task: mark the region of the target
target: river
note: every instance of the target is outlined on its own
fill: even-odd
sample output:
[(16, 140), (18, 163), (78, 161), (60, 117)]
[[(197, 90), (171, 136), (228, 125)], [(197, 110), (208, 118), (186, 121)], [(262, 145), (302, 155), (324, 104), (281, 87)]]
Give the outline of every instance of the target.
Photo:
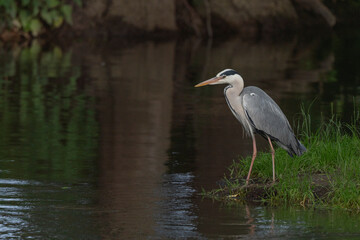
[[(223, 94), (223, 85), (195, 89), (194, 84), (212, 77), (224, 68), (233, 68), (241, 74), (246, 84), (261, 87), (277, 102), (294, 126), (298, 120), (302, 104), (311, 112), (314, 130), (319, 121), (334, 112), (346, 121), (350, 121), (353, 110), (360, 97), (360, 31), (346, 28), (327, 35), (308, 37), (297, 36), (285, 39), (246, 41), (237, 38), (212, 40), (186, 39), (125, 42), (117, 39), (76, 41), (66, 45), (42, 44), (36, 41), (22, 46), (0, 46), (0, 239), (7, 239), (209, 239), (269, 238), (280, 239), (327, 239), (360, 238), (359, 214), (344, 210), (292, 207), (274, 207), (237, 204), (231, 206), (200, 197), (202, 189), (211, 190), (228, 171), (227, 168), (234, 160), (252, 154), (252, 140), (244, 135), (241, 126), (228, 109)], [(267, 141), (258, 138), (259, 150), (268, 151)]]

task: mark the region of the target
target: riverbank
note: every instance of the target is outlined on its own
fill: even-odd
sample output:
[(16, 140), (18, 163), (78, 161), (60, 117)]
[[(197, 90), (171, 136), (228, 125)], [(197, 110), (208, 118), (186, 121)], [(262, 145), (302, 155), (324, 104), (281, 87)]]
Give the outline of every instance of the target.
[(244, 1), (226, 0), (222, 1), (208, 0), (191, 1), (187, 0), (154, 0), (144, 1), (140, 0), (128, 1), (123, 0), (111, 1), (89, 0), (50, 1), (40, 5), (39, 1), (4, 1), (0, 0), (0, 10), (3, 14), (4, 22), (0, 26), (0, 41), (9, 42), (20, 42), (36, 38), (52, 39), (95, 38), (111, 38), (115, 37), (128, 38), (171, 38), (175, 36), (193, 36), (205, 38), (239, 35), (249, 39), (270, 38), (281, 35), (286, 36), (306, 32), (310, 29), (316, 32), (323, 30), (331, 30), (336, 22), (336, 17), (320, 0), (299, 1), (281, 0), (261, 1), (263, 0)]
[(303, 156), (292, 158), (282, 149), (276, 149), (275, 161), (276, 171), (276, 183), (272, 185), (271, 153), (259, 153), (255, 161), (249, 186), (244, 186), (251, 159), (251, 156), (237, 160), (229, 167), (229, 174), (220, 181), (219, 188), (208, 192), (203, 192), (204, 196), (210, 197), (222, 201), (240, 201), (272, 205), (286, 205), (319, 206), (360, 210), (360, 133), (358, 128), (360, 121), (360, 110), (355, 110), (352, 123), (344, 123), (335, 116), (322, 122), (320, 126), (315, 132), (311, 132), (311, 116), (303, 110), (298, 127), (299, 131), (298, 135), (308, 150)]

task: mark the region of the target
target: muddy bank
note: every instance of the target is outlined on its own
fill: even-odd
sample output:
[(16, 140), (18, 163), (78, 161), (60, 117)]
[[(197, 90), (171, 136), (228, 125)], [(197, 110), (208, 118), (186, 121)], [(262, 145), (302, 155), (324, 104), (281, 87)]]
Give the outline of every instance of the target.
[[(279, 197), (277, 198), (281, 198), (284, 196), (278, 196), (278, 192), (276, 186), (282, 183), (280, 182), (265, 182), (260, 179), (252, 179), (248, 185), (245, 185), (245, 178), (243, 179), (233, 179), (229, 180), (232, 184), (226, 183), (223, 179), (219, 183), (219, 189), (213, 190), (205, 194), (205, 196), (217, 199), (223, 201), (242, 201), (247, 203), (258, 204), (268, 204), (272, 201), (270, 200)], [(331, 181), (330, 177), (325, 174), (321, 173), (317, 173), (310, 176), (309, 188), (312, 194), (316, 200), (320, 201), (324, 201), (328, 200), (331, 196), (332, 191), (331, 188)], [(309, 199), (305, 198), (298, 204), (303, 205), (309, 204)], [(298, 176), (298, 179), (302, 181), (305, 180), (306, 182), (305, 176)]]

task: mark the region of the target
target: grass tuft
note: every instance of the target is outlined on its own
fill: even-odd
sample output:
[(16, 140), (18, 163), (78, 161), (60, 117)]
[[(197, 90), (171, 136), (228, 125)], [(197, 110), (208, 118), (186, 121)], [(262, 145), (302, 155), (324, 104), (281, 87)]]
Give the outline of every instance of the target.
[(330, 119), (323, 120), (316, 131), (312, 131), (312, 121), (309, 112), (302, 106), (301, 117), (297, 125), (297, 134), (307, 149), (306, 153), (299, 157), (290, 158), (284, 149), (276, 148), (275, 160), (277, 183), (272, 185), (272, 177), (271, 154), (262, 152), (258, 154), (253, 167), (250, 185), (245, 187), (245, 180), (251, 161), (251, 157), (241, 158), (233, 163), (229, 168), (229, 174), (223, 180), (220, 188), (208, 192), (204, 192), (203, 195), (221, 200), (235, 200), (256, 202), (274, 205), (286, 204), (307, 206), (312, 205), (360, 210), (360, 111), (355, 109), (351, 123), (342, 123), (334, 113)]

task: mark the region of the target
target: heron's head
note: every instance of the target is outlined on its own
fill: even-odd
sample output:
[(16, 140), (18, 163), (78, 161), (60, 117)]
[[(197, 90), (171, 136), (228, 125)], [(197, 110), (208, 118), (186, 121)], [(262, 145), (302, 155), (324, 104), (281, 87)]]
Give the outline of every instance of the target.
[(202, 82), (196, 85), (195, 86), (195, 87), (199, 87), (207, 85), (226, 84), (234, 84), (234, 83), (239, 81), (243, 81), (242, 77), (234, 70), (232, 69), (225, 69), (217, 74), (216, 76), (208, 80)]

